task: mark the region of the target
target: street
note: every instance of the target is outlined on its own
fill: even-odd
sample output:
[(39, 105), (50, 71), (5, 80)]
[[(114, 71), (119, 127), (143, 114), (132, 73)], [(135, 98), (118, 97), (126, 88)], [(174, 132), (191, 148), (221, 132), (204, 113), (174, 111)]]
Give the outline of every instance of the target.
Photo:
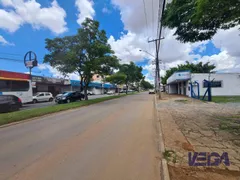
[[(22, 108), (19, 110), (33, 109), (45, 107), (56, 105), (57, 104), (53, 101), (54, 102), (41, 102), (34, 104), (29, 103), (31, 104), (24, 104)], [(96, 95), (88, 96), (89, 99), (95, 99), (109, 96), (113, 96), (112, 95), (108, 95), (104, 94), (105, 95)]]
[(103, 102), (89, 106), (45, 116), (34, 120), (3, 128), (0, 128), (0, 142), (1, 146), (0, 155), (0, 179), (37, 180), (64, 180), (68, 179), (75, 180), (98, 180), (160, 180), (159, 159), (160, 155), (158, 151), (156, 130), (153, 112), (153, 96), (143, 93), (137, 94)]

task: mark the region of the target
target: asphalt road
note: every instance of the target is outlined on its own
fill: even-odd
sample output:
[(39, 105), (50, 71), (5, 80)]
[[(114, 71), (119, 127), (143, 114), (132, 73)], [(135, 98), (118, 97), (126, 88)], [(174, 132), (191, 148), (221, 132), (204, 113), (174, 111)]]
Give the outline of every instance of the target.
[(0, 128), (0, 179), (37, 180), (113, 180), (160, 180), (160, 174), (158, 165), (159, 161), (159, 154), (157, 150), (157, 141), (156, 130), (153, 115), (153, 96), (143, 93), (120, 98), (77, 109), (65, 111), (15, 125)]
[[(57, 104), (53, 101), (54, 102), (41, 102), (34, 104), (24, 104), (22, 108), (19, 110), (34, 109), (44, 107), (53, 106)], [(108, 96), (112, 96), (110, 95), (91, 95), (93, 96), (88, 96), (89, 99), (94, 99)]]

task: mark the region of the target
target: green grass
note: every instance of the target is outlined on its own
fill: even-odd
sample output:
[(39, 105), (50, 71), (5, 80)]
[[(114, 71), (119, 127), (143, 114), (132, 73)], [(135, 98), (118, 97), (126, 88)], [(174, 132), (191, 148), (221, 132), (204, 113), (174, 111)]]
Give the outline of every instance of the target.
[(213, 102), (220, 103), (235, 102), (240, 102), (240, 96), (213, 96), (212, 99)]
[(225, 117), (221, 116), (223, 117), (218, 117), (218, 120), (220, 120), (219, 127), (220, 130), (224, 130), (237, 135), (240, 135), (240, 114), (236, 114), (238, 115), (227, 116)]
[[(212, 96), (212, 102), (218, 103), (222, 103), (235, 102), (240, 102), (240, 96)], [(200, 99), (202, 100), (203, 97), (201, 95)], [(205, 99), (206, 101), (208, 97), (205, 97)]]
[(178, 162), (177, 161), (177, 156), (175, 151), (171, 150), (165, 150), (163, 153), (164, 160), (165, 158), (168, 162), (171, 161), (174, 163)]
[(87, 106), (92, 104), (99, 103), (105, 101), (122, 97), (126, 96), (125, 94), (123, 95), (119, 95), (106, 97), (95, 99), (90, 100), (86, 101), (81, 101), (67, 104), (63, 104), (46, 107), (35, 109), (25, 110), (8, 113), (6, 113), (0, 114), (0, 125), (8, 124), (9, 123), (16, 122), (28, 119), (45, 115), (70, 109), (78, 108), (83, 106)]

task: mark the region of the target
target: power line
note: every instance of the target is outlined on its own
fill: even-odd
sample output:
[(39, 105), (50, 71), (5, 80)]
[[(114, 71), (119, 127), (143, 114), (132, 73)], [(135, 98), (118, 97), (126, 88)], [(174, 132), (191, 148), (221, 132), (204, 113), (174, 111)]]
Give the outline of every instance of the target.
[(4, 57), (0, 57), (1, 60), (16, 61), (15, 62), (23, 63), (23, 60), (17, 59), (8, 58)]
[[(25, 61), (22, 59), (17, 59), (5, 57), (0, 57), (1, 60), (12, 61), (20, 63), (23, 63)], [(43, 63), (43, 62), (38, 61), (38, 62)]]
[(152, 22), (153, 34), (151, 35), (154, 35), (154, 28), (155, 30), (154, 23), (154, 0), (152, 0)]
[(0, 54), (7, 55), (15, 56), (19, 56), (23, 57), (24, 56), (20, 54), (10, 53), (0, 52)]
[(146, 7), (145, 0), (143, 0), (144, 10), (145, 18), (147, 30), (148, 30), (148, 23), (147, 18)]

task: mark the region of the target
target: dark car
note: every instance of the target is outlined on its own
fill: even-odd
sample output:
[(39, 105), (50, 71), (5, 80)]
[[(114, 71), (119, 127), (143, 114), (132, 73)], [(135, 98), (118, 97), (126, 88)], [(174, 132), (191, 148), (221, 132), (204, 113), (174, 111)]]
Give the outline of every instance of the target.
[(84, 95), (80, 92), (77, 91), (73, 92), (68, 92), (62, 95), (63, 96), (56, 97), (55, 102), (59, 104), (63, 103), (67, 103), (74, 102), (80, 100), (84, 98)]
[(7, 112), (18, 111), (22, 105), (21, 99), (13, 95), (0, 95), (0, 113), (5, 112)]

